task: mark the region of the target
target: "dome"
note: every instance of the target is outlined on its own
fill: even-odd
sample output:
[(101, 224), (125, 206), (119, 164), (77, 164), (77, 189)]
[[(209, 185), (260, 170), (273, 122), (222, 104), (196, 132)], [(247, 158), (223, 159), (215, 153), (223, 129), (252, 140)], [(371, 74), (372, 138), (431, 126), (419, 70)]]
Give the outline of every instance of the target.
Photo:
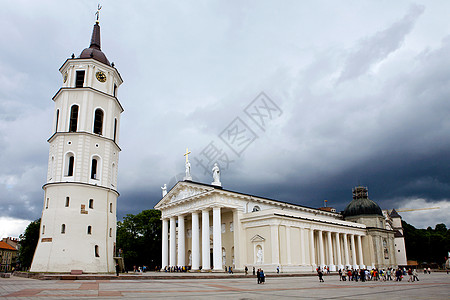
[(96, 60), (105, 64), (110, 65), (110, 64), (105, 54), (101, 51), (100, 42), (100, 27), (98, 23), (96, 23), (93, 30), (90, 47), (83, 50), (80, 55), (79, 58), (92, 58)]
[(383, 216), (381, 208), (373, 201), (368, 198), (367, 187), (359, 186), (353, 189), (353, 200), (348, 204), (343, 213), (343, 217), (348, 217), (362, 215), (376, 215)]

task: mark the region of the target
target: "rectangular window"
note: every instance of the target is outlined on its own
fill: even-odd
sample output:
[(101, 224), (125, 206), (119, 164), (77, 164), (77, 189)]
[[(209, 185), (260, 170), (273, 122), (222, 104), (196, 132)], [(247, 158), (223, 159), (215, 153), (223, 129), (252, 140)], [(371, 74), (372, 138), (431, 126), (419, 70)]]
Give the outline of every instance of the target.
[(48, 209), (49, 205), (49, 198), (47, 198), (46, 203), (46, 207), (44, 208)]
[(69, 203), (70, 199), (69, 197), (66, 197), (65, 207), (69, 207)]
[(89, 208), (92, 209), (93, 209), (93, 201), (95, 200), (91, 199), (89, 201)]
[(76, 82), (75, 87), (79, 88), (84, 86), (85, 71), (83, 70), (81, 71), (76, 71)]

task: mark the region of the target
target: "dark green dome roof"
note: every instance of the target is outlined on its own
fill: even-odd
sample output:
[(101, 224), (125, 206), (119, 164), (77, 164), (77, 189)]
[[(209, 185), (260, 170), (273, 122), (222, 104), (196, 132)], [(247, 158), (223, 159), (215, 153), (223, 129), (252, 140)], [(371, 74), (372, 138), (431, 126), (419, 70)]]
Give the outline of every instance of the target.
[(343, 216), (346, 217), (362, 215), (376, 215), (383, 216), (381, 208), (373, 201), (368, 198), (367, 188), (359, 186), (353, 189), (353, 200), (348, 204), (343, 213)]

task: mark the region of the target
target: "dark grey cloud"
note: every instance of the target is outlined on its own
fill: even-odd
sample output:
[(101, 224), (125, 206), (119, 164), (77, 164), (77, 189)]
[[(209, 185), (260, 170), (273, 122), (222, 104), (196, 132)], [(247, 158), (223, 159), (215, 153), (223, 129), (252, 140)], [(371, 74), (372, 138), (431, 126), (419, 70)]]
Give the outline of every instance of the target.
[(404, 41), (408, 33), (410, 33), (417, 20), (424, 11), (426, 7), (417, 5), (413, 5), (404, 17), (387, 28), (369, 37), (363, 38), (349, 54), (344, 64), (344, 67), (340, 76), (340, 80), (343, 81), (355, 78), (365, 73), (375, 64), (387, 58), (387, 56), (398, 49)]
[[(188, 146), (193, 160), (212, 141), (230, 154), (233, 163), (221, 172), (224, 188), (314, 207), (322, 206), (324, 199), (341, 211), (350, 200), (352, 187), (360, 183), (369, 187), (369, 196), (384, 208), (435, 206), (448, 207), (450, 143), (449, 139), (450, 75), (445, 63), (450, 60), (450, 22), (445, 14), (450, 7), (446, 1), (412, 5), (407, 1), (397, 1), (388, 7), (372, 1), (355, 5), (291, 2), (283, 5), (264, 1), (254, 5), (220, 2), (199, 4), (159, 1), (137, 5), (112, 0), (102, 11), (102, 47), (108, 58), (115, 63), (125, 81), (119, 91), (119, 98), (125, 109), (121, 120), (120, 145), (118, 218), (153, 207), (160, 200), (162, 184), (173, 184), (176, 176), (184, 171), (184, 151)], [(48, 146), (54, 107), (51, 98), (60, 87), (61, 79), (58, 69), (72, 53), (79, 54), (89, 43), (96, 5), (75, 1), (50, 3), (5, 3), (0, 12), (0, 33), (6, 42), (0, 48), (0, 217), (8, 216), (31, 220), (40, 217), (47, 168)], [(233, 155), (218, 136), (235, 117), (241, 117), (259, 136), (240, 156)], [(263, 90), (284, 112), (263, 132), (242, 111)], [(193, 175), (201, 182), (210, 183), (212, 178), (193, 163)], [(424, 215), (409, 214), (408, 221), (424, 227)], [(440, 211), (437, 219), (450, 225), (448, 216)], [(61, 14), (60, 9), (74, 13)]]

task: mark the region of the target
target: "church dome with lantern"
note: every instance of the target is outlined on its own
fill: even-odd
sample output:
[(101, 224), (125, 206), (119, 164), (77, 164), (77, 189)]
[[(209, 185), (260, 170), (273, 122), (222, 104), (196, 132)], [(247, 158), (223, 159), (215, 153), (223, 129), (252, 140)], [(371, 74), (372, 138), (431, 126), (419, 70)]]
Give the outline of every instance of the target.
[(381, 208), (373, 201), (368, 198), (368, 191), (367, 187), (360, 186), (353, 188), (353, 200), (348, 204), (343, 213), (344, 218), (349, 217), (364, 215), (376, 215), (383, 216)]

